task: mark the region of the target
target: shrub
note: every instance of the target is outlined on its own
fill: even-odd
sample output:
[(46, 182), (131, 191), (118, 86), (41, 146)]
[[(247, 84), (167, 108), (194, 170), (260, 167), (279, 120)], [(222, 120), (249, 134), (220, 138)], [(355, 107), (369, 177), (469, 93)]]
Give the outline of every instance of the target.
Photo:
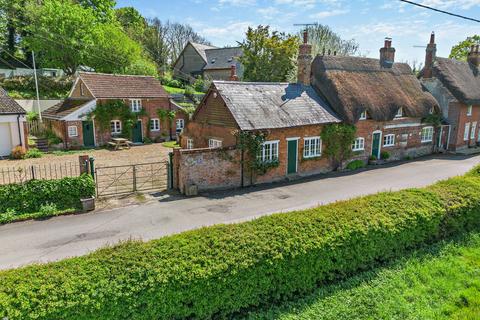
[(178, 80), (177, 80), (174, 79), (169, 81), (165, 84), (168, 86), (178, 88), (184, 88), (184, 86), (182, 82)]
[(24, 158), (26, 154), (26, 150), (24, 147), (20, 146), (17, 146), (13, 148), (11, 152), (10, 158), (16, 160), (22, 159)]
[(389, 152), (385, 151), (382, 151), (381, 154), (381, 159), (386, 160), (388, 160), (390, 157), (391, 156)]
[(59, 144), (63, 142), (63, 140), (59, 137), (51, 130), (47, 130), (45, 133), (45, 136), (48, 140), (48, 146), (55, 145)]
[(48, 206), (56, 206), (56, 210), (64, 210), (74, 208), (81, 209), (80, 199), (93, 196), (95, 193), (95, 185), (90, 175), (84, 175), (80, 177), (70, 178), (66, 178), (59, 180), (35, 180), (29, 181), (23, 184), (13, 184), (0, 186), (0, 215), (11, 210), (15, 211), (18, 215), (39, 212), (44, 205), (44, 210), (49, 210)]
[(392, 258), (403, 255), (405, 251), (421, 244), (439, 239), (451, 233), (480, 227), (480, 177), (468, 176), (448, 180), (427, 188), (384, 193), (336, 203), (307, 210), (264, 217), (247, 223), (209, 227), (148, 242), (127, 242), (112, 248), (103, 249), (89, 255), (53, 263), (0, 272), (0, 317), (15, 319), (197, 319), (223, 318), (246, 307), (310, 291), (323, 282), (341, 278)]
[(347, 169), (350, 170), (356, 170), (362, 168), (364, 168), (366, 166), (364, 161), (360, 160), (354, 160), (347, 165)]
[(204, 92), (205, 90), (205, 82), (201, 77), (197, 77), (193, 85), (195, 91), (200, 92)]
[(30, 148), (26, 153), (24, 158), (28, 159), (35, 158), (41, 158), (43, 155), (43, 153), (39, 150), (35, 148)]

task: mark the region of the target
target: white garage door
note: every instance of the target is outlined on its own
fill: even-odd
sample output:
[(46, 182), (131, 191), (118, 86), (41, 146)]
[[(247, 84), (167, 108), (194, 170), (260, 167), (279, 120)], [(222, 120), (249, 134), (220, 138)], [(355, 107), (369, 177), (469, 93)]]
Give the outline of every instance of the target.
[(11, 142), (11, 138), (10, 127), (8, 123), (0, 123), (0, 156), (9, 156), (13, 147)]

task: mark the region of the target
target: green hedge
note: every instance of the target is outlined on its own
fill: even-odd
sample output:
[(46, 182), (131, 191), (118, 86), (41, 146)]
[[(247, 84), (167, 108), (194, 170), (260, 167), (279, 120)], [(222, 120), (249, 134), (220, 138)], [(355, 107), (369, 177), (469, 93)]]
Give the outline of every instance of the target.
[(84, 175), (80, 177), (66, 178), (58, 180), (32, 180), (22, 184), (0, 185), (0, 215), (12, 211), (18, 214), (34, 213), (39, 211), (42, 206), (53, 205), (59, 210), (63, 210), (75, 208), (80, 208), (81, 204), (79, 199), (95, 195), (95, 185), (90, 175)]
[(0, 273), (0, 318), (23, 319), (181, 319), (221, 317), (245, 308), (291, 295), (310, 291), (323, 282), (346, 276), (402, 254), (413, 247), (442, 238), (452, 233), (480, 227), (480, 178), (473, 173), (468, 176), (451, 179), (426, 188), (384, 193), (323, 206), (313, 209), (264, 217), (247, 223), (215, 226), (147, 242), (128, 242), (113, 248), (106, 248), (89, 255), (44, 265), (37, 265)]

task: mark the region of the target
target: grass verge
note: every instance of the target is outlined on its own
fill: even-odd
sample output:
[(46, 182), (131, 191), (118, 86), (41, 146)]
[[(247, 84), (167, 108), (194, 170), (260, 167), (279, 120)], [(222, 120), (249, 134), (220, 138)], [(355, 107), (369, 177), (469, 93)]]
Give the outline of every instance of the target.
[(413, 319), (480, 319), (480, 233), (475, 232), (454, 240), (442, 242), (420, 250), (388, 266), (362, 273), (339, 283), (320, 287), (312, 294), (269, 306), (241, 315), (236, 315), (234, 319), (252, 320), (263, 319), (279, 319), (283, 320), (304, 319)]
[(162, 145), (167, 148), (171, 148), (180, 147), (180, 145), (174, 140), (171, 141), (163, 142)]

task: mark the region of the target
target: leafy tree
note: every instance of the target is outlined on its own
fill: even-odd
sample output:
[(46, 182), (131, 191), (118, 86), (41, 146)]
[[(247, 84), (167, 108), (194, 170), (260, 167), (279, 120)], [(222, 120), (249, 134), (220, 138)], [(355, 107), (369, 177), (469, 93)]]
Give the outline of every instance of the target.
[(243, 55), (240, 60), (244, 67), (244, 78), (248, 81), (264, 81), (273, 82), (286, 81), (289, 74), (294, 68), (294, 56), (296, 55), (298, 46), (298, 39), (296, 36), (288, 35), (274, 31), (271, 32), (269, 26), (260, 26), (255, 29), (249, 27), (246, 35), (246, 39), (241, 43), (239, 43), (243, 50)]
[(25, 0), (0, 0), (0, 34), (1, 47), (7, 50), (11, 54), (15, 54), (18, 48), (19, 40), (24, 33), (25, 28), (28, 23), (28, 20), (25, 14), (25, 7), (29, 1)]
[(462, 41), (451, 49), (451, 52), (449, 57), (452, 58), (463, 61), (466, 61), (471, 46), (474, 45), (480, 44), (480, 35), (473, 35), (475, 36), (468, 37), (466, 40)]
[(89, 8), (93, 9), (94, 14), (97, 19), (102, 22), (111, 22), (115, 21), (115, 12), (114, 8), (116, 4), (116, 0), (74, 0), (78, 3), (85, 8)]
[(141, 42), (144, 40), (147, 27), (147, 21), (135, 8), (131, 7), (124, 7), (115, 10), (116, 17), (118, 21), (122, 26), (125, 31), (129, 37), (137, 41)]
[[(328, 26), (320, 24), (313, 26), (309, 26), (307, 29), (309, 38), (309, 42), (312, 46), (312, 52), (313, 56), (320, 54), (325, 50), (327, 53), (330, 49), (331, 53), (335, 52), (339, 55), (355, 55), (358, 51), (359, 45), (354, 39), (348, 40), (344, 40)], [(299, 33), (299, 38), (303, 38), (303, 32)]]

